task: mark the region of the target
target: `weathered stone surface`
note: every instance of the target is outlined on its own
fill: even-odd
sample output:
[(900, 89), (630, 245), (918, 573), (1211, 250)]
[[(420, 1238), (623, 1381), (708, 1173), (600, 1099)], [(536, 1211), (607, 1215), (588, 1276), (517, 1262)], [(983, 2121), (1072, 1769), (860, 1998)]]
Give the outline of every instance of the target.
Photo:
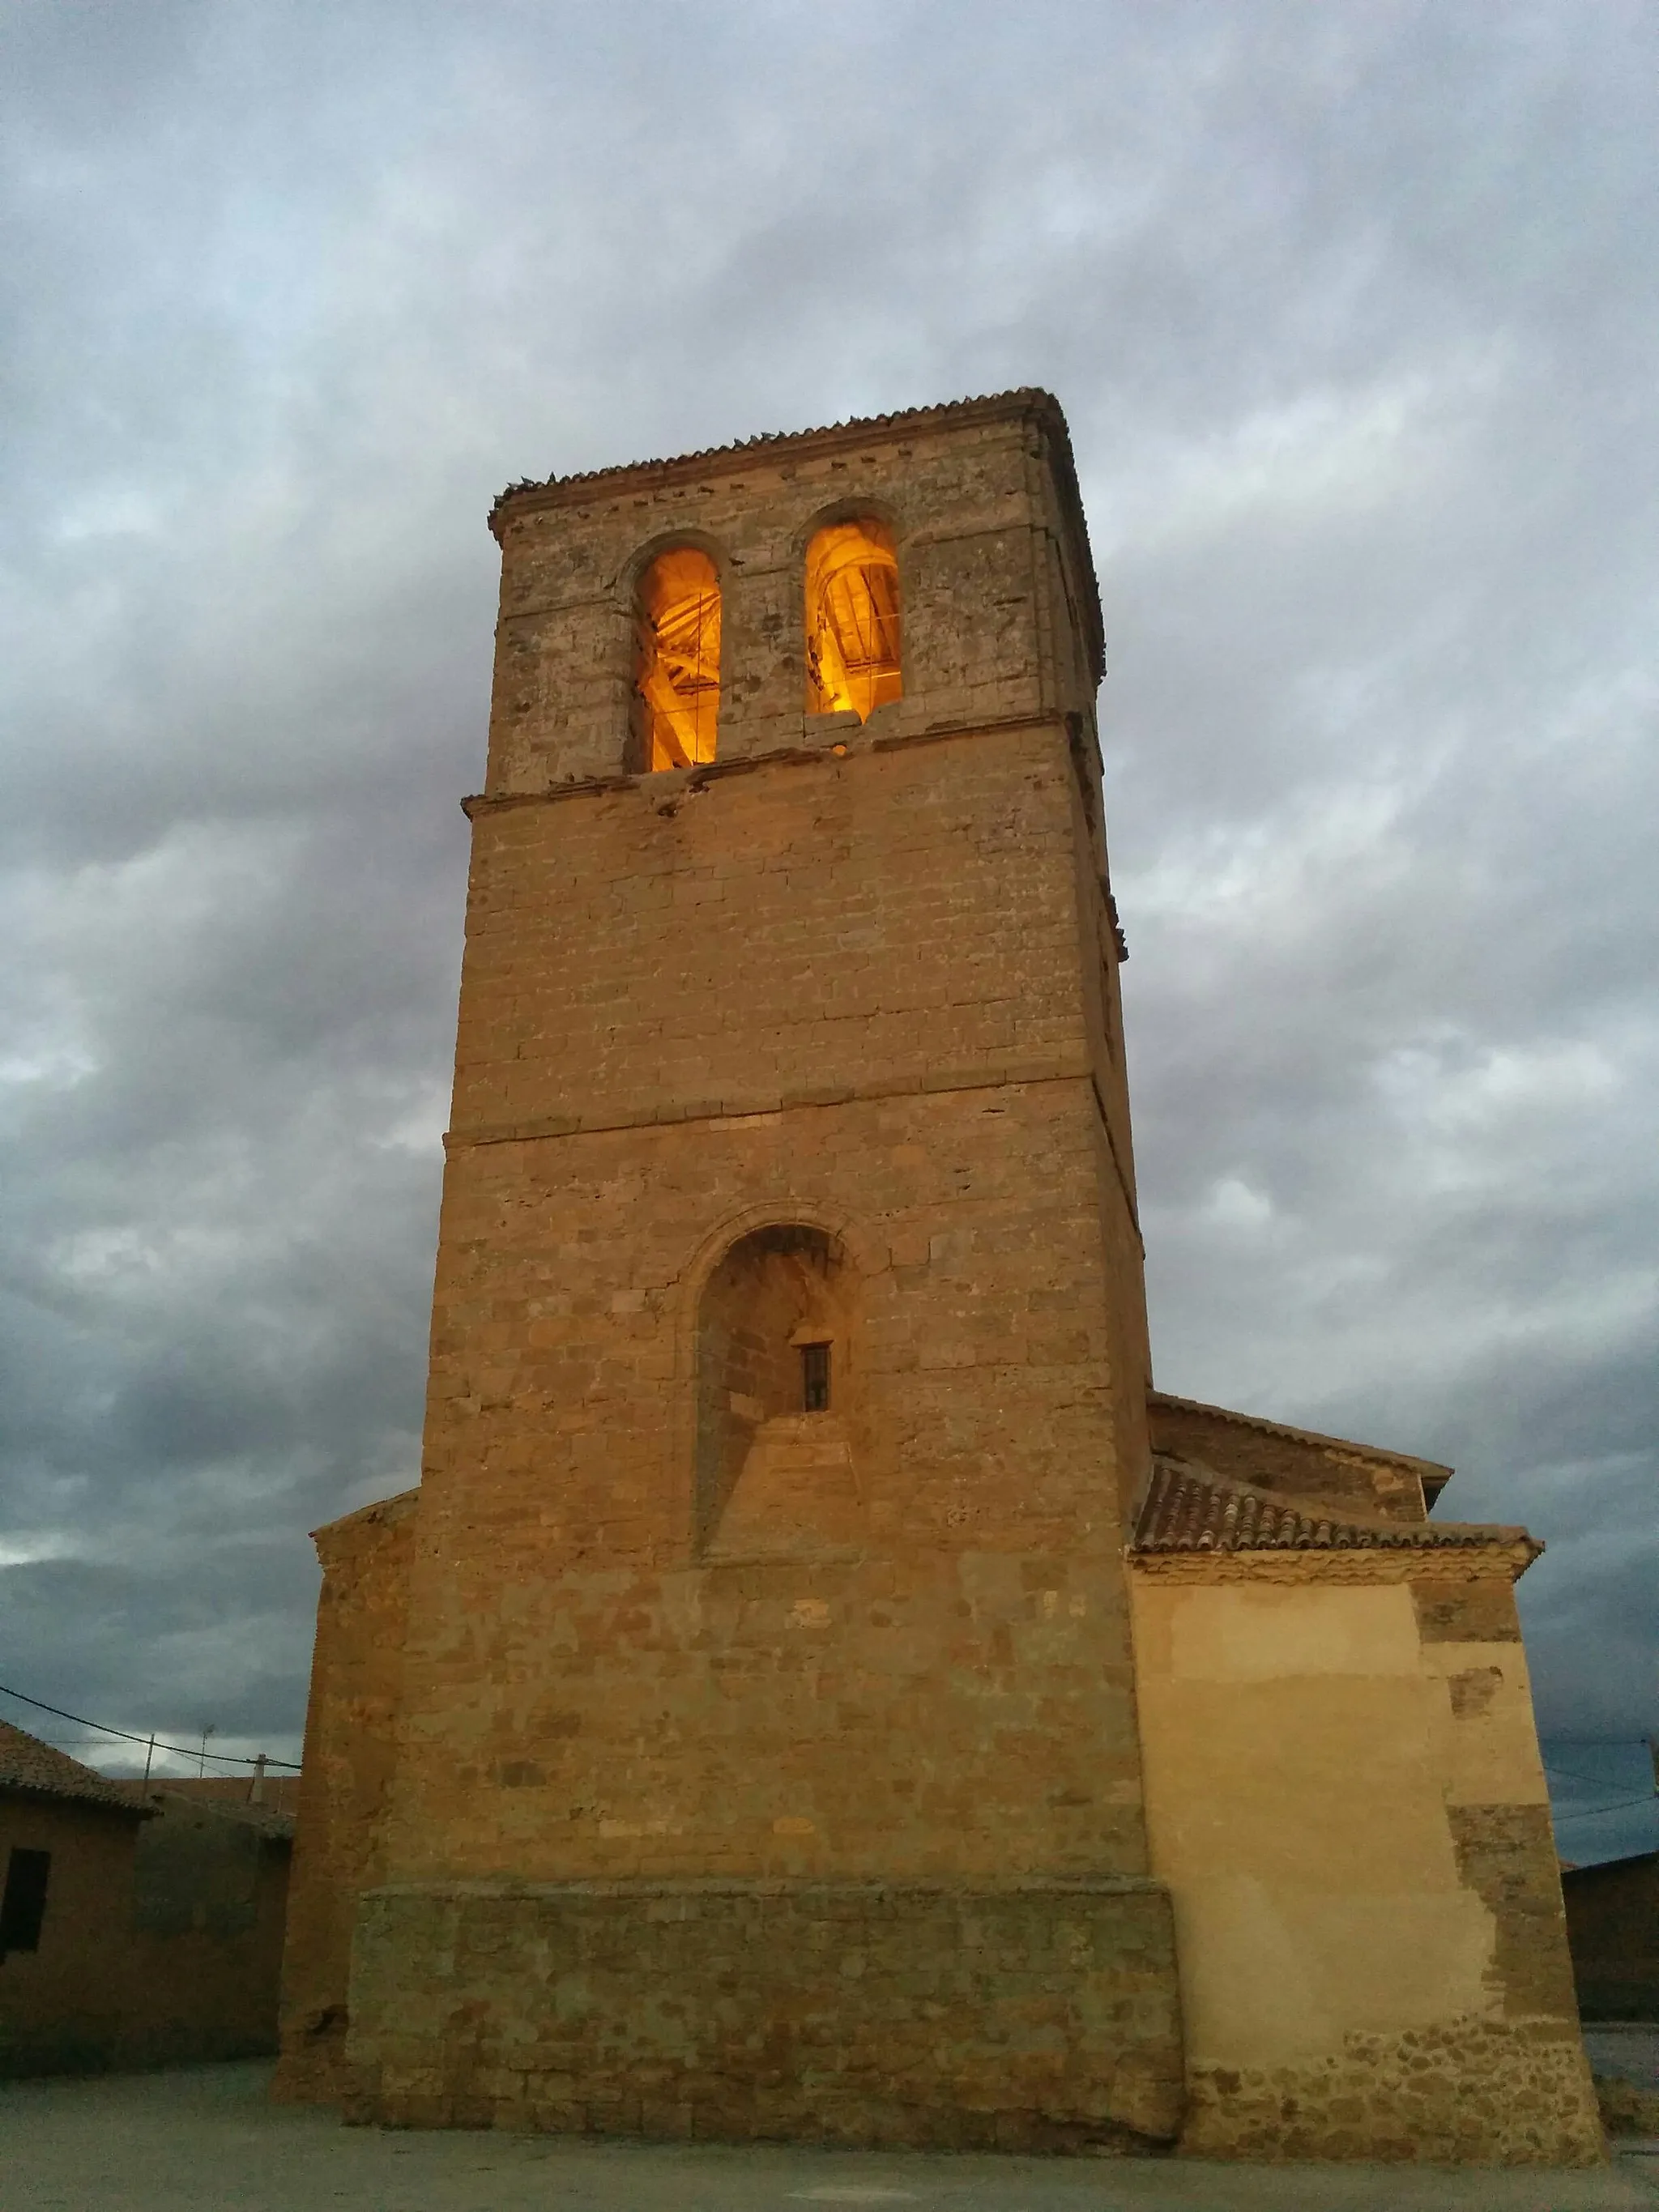
[(1511, 1581), (1506, 1576), (1471, 1582), (1419, 1580), (1413, 1588), (1419, 1632), (1425, 1643), (1476, 1644), (1499, 1641), (1519, 1643), (1521, 1632)]
[(1450, 1804), (1446, 1810), (1460, 1876), (1491, 1911), (1496, 1931), (1490, 1975), (1506, 2016), (1521, 2019), (1550, 2017), (1572, 2022), (1577, 2012), (1561, 1887), (1548, 1804), (1510, 1802)]
[(1349, 2033), (1338, 2049), (1308, 2063), (1230, 2069), (1197, 2064), (1188, 2070), (1191, 2104), (1181, 2148), (1188, 2155), (1273, 2160), (1354, 2160), (1584, 2166), (1601, 2164), (1607, 2155), (1583, 2051), (1574, 2021), (1561, 2021), (1545, 2032), (1474, 2014), (1395, 2034)]
[(1168, 1897), (1153, 1883), (1033, 1880), (991, 1885), (781, 1882), (393, 1887), (369, 1893), (359, 1922), (353, 1968), (351, 2056), (365, 2085), (348, 2113), (397, 2124), (491, 2124), (695, 2136), (1056, 2149), (1152, 2148), (1175, 2136), (1185, 2102)]
[(410, 1549), (416, 1494), (411, 1492), (374, 1504), (317, 1533), (323, 1571), (283, 1958), (280, 2058), (273, 2092), (280, 2100), (301, 2101), (337, 2097), (348, 2083), (343, 2067), (350, 1938), (359, 1894), (381, 1877), (384, 1818), (395, 1755), (396, 1717), (401, 1685)]

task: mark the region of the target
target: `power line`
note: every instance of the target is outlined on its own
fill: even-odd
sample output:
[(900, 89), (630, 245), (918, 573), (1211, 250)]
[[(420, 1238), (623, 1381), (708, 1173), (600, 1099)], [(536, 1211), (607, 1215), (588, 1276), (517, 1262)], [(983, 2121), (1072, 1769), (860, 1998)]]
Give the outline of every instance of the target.
[[(1612, 1784), (1616, 1787), (1616, 1778), (1605, 1776), (1592, 1776), (1584, 1774), (1572, 1768), (1560, 1765), (1547, 1758), (1542, 1761), (1547, 1773), (1560, 1775), (1598, 1789), (1603, 1789)], [(1655, 1795), (1659, 1795), (1659, 1784), (1656, 1784)]]
[(1633, 1806), (1649, 1804), (1654, 1802), (1651, 1792), (1638, 1796), (1613, 1801), (1603, 1805), (1583, 1808), (1564, 1808), (1553, 1811), (1556, 1822), (1591, 1817)]
[(262, 1755), (258, 1758), (207, 1753), (200, 1745), (183, 1747), (96, 1723), (1, 1685), (0, 1693), (40, 1711), (47, 1712), (106, 1736), (112, 1736), (188, 1759), (205, 1759), (211, 1762), (258, 1766), (262, 1757), (265, 1765), (284, 1767), (296, 1772), (301, 1771), (299, 1764)]

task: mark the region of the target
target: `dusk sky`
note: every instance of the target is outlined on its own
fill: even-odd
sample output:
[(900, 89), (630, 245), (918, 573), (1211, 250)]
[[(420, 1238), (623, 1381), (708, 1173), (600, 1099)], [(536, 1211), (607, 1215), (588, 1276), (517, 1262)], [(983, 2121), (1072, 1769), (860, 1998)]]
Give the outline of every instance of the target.
[[(483, 517), (503, 484), (1026, 384), (1053, 389), (1069, 416), (1107, 617), (1102, 728), (1158, 1380), (1163, 1389), (1453, 1462), (1446, 1517), (1526, 1522), (1550, 1548), (1521, 1587), (1541, 1724), (1615, 1809), (1560, 1830), (1569, 1857), (1659, 1842), (1632, 1745), (1659, 1724), (1659, 1148), (1656, 363), (1659, 360), (1659, 14), (1633, 0), (1334, 0), (718, 4), (452, 0), (14, 0), (0, 9), (3, 840), (5, 1196), (0, 1394), (0, 1681), (117, 1726), (297, 1756), (316, 1584), (310, 1528), (415, 1479), (467, 846), (458, 799), (481, 782), (498, 559)], [(88, 1753), (77, 1731), (0, 1699), (0, 1714)]]

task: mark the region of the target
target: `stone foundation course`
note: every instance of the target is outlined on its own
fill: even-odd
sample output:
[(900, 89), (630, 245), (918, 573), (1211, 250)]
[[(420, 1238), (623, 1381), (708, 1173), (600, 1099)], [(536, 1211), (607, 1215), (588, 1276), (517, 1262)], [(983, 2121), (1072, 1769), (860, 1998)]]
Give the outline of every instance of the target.
[(1188, 2156), (1264, 2160), (1367, 2160), (1428, 2163), (1594, 2166), (1604, 2162), (1606, 2153), (1580, 2039), (1554, 2023), (1514, 2024), (1476, 2017), (1399, 2036), (1350, 2035), (1341, 2052), (1304, 2065), (1235, 2070), (1195, 2067), (1189, 2076), (1192, 2100), (1180, 2148)]
[(1157, 1884), (1126, 1880), (1014, 1880), (991, 1886), (787, 1881), (386, 1887), (364, 1897), (353, 1951), (347, 2118), (396, 2126), (477, 2126), (731, 2140), (775, 2138), (855, 2145), (1064, 2151), (1161, 2149), (1178, 2133), (1184, 2108), (1181, 2033), (1170, 1908)]

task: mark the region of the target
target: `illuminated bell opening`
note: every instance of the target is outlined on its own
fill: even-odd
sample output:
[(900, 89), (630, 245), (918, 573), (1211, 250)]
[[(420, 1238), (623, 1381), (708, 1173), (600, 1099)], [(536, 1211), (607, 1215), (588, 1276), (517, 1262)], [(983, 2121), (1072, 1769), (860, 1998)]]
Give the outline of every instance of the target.
[(696, 548), (677, 546), (655, 558), (641, 583), (637, 617), (637, 694), (641, 718), (643, 765), (652, 771), (684, 768), (714, 760), (720, 692), (720, 596), (718, 574), (710, 556)]
[(902, 696), (897, 556), (890, 530), (873, 517), (827, 526), (815, 535), (808, 552), (806, 585), (809, 711), (821, 713), (852, 710), (866, 720), (874, 708)]

